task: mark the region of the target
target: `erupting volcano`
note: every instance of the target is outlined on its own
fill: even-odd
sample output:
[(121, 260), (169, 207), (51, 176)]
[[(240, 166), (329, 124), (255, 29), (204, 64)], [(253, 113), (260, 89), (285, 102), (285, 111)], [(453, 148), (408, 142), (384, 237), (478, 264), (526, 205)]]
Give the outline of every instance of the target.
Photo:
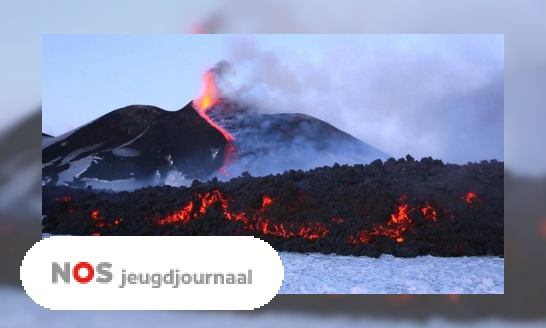
[(204, 73), (201, 95), (177, 111), (166, 111), (155, 106), (134, 105), (118, 109), (61, 136), (42, 138), (42, 159), (44, 232), (59, 234), (90, 235), (250, 235), (265, 239), (278, 251), (313, 252), (376, 256), (384, 253), (407, 257), (427, 254), (445, 256), (480, 255), (503, 255), (503, 163), (494, 162), (463, 166), (446, 164), (428, 157), (416, 162), (411, 156), (397, 160), (325, 122), (307, 115), (293, 113), (265, 114), (231, 99), (224, 99), (217, 88), (214, 69)]
[(221, 179), (233, 176), (238, 176), (244, 172), (259, 176), (278, 173), (288, 169), (307, 169), (336, 163), (365, 164), (377, 159), (386, 160), (389, 156), (323, 121), (303, 114), (262, 114), (231, 100), (220, 98), (214, 78), (214, 71), (210, 70), (204, 74), (201, 95), (178, 111), (166, 111), (155, 106), (133, 105), (115, 110), (85, 125), (59, 136), (42, 139), (42, 184), (83, 188), (90, 187), (118, 191), (158, 185), (189, 186), (194, 179), (203, 180), (209, 179), (218, 174)]

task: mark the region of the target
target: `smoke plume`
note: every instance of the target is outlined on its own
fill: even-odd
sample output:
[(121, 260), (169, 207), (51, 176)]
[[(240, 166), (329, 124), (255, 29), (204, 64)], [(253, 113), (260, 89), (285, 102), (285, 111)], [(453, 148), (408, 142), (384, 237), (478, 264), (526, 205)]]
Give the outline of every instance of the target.
[(221, 95), (260, 113), (304, 113), (325, 121), (375, 147), (397, 158), (410, 154), (417, 158), (432, 156), (448, 162), (461, 164), (488, 159), (504, 160), (504, 41), (502, 35), (377, 35), (357, 36), (349, 35), (340, 37), (321, 36), (321, 51), (313, 51), (313, 47), (300, 47), (308, 52), (300, 51), (297, 44), (287, 44), (285, 49), (270, 48), (249, 36), (237, 36), (229, 39), (226, 45), (227, 57), (213, 68)]

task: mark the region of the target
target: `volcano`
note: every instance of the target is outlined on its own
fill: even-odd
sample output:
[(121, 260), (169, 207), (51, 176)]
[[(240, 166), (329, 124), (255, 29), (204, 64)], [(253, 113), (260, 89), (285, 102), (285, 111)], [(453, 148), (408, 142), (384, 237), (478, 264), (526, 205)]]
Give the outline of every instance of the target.
[(42, 136), (42, 169), (43, 185), (64, 185), (83, 188), (91, 186), (96, 189), (131, 190), (146, 186), (169, 185), (189, 185), (193, 179), (201, 180), (213, 177), (228, 178), (246, 173), (260, 176), (292, 169), (307, 169), (336, 163), (347, 164), (366, 164), (378, 159), (386, 160), (390, 156), (325, 122), (310, 116), (301, 114), (263, 114), (222, 99), (212, 99), (207, 105), (206, 111), (194, 101), (176, 111), (167, 111), (154, 106), (134, 105), (115, 110), (89, 123), (57, 137)]

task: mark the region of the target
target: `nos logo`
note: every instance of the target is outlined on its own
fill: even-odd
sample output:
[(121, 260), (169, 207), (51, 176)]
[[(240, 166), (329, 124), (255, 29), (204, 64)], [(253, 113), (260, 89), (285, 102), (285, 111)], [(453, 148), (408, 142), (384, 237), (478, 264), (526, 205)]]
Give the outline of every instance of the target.
[[(70, 262), (64, 262), (64, 267), (61, 267), (58, 262), (52, 262), (52, 283), (57, 284), (59, 276), (65, 283), (70, 283), (71, 275), (77, 283), (84, 284), (89, 283), (94, 277), (96, 271), (97, 275), (96, 282), (104, 284), (112, 281), (113, 275), (110, 271), (112, 264), (108, 262), (101, 262), (94, 267), (89, 262), (78, 262), (70, 271)], [(82, 269), (86, 270), (88, 274), (81, 275), (86, 271), (82, 271)]]

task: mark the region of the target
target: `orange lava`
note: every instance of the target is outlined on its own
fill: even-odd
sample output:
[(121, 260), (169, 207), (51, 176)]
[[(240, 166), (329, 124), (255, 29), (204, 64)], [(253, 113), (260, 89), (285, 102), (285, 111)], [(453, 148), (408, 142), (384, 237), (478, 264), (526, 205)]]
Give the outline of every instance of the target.
[(422, 208), (421, 209), (422, 212), (424, 217), (427, 219), (432, 219), (435, 223), (437, 220), (437, 214), (435, 209), (427, 202), (426, 205), (426, 207)]
[[(406, 196), (402, 195), (398, 200), (399, 204), (393, 214), (391, 214), (390, 219), (386, 225), (379, 225), (370, 230), (365, 229), (357, 232), (354, 236), (350, 236), (347, 242), (352, 245), (356, 245), (358, 243), (366, 244), (371, 242), (374, 237), (380, 236), (394, 238), (399, 244), (405, 240), (402, 236), (405, 232), (411, 229), (414, 222), (409, 217), (409, 213), (413, 212), (417, 208), (409, 208), (408, 204), (405, 204)], [(436, 222), (437, 220), (437, 214), (436, 209), (427, 202), (425, 207), (421, 208), (420, 209), (426, 219), (430, 219)]]
[(93, 233), (92, 236), (100, 236), (100, 234), (98, 233)]
[[(324, 238), (330, 232), (325, 224), (318, 222), (310, 222), (294, 223), (280, 222), (279, 218), (264, 218), (277, 199), (267, 195), (262, 196), (260, 208), (237, 211), (230, 210), (230, 204), (234, 201), (218, 190), (213, 190), (209, 192), (201, 193), (195, 192), (193, 200), (188, 202), (182, 209), (166, 215), (160, 218), (153, 218), (158, 225), (175, 224), (184, 224), (189, 222), (193, 219), (198, 219), (211, 210), (221, 213), (226, 220), (241, 221), (243, 230), (258, 232), (264, 235), (286, 238), (300, 237), (312, 241)], [(384, 224), (374, 224), (372, 229), (363, 229), (350, 236), (347, 242), (352, 245), (359, 243), (367, 244), (377, 237), (386, 237), (394, 239), (398, 244), (407, 240), (406, 232), (412, 229), (414, 222), (409, 216), (414, 210), (419, 210), (425, 218), (437, 222), (437, 210), (427, 202), (425, 206), (410, 207), (406, 202), (406, 196), (402, 195), (398, 200), (396, 207), (389, 220)], [(96, 228), (109, 227), (122, 223), (123, 219), (118, 219), (111, 223), (106, 222), (98, 210), (93, 210), (90, 215), (95, 222)], [(546, 236), (546, 219), (540, 227), (541, 234)], [(335, 223), (344, 223), (344, 218), (335, 217), (330, 220)], [(473, 192), (466, 194), (472, 199), (478, 199)], [(298, 199), (304, 200), (305, 194), (300, 191)], [(287, 213), (298, 208), (286, 207)], [(458, 244), (458, 251), (462, 252), (462, 244)], [(442, 210), (449, 215), (450, 211)]]
[(473, 192), (468, 192), (465, 196), (461, 197), (469, 204), (473, 204), (477, 201), (479, 201), (479, 199), (475, 193)]
[(221, 132), (227, 142), (225, 150), (223, 165), (219, 172), (229, 177), (229, 174), (225, 168), (233, 159), (235, 148), (232, 142), (236, 139), (232, 135), (212, 120), (207, 113), (219, 100), (218, 93), (215, 82), (213, 73), (210, 69), (204, 76), (204, 81), (201, 96), (192, 102), (194, 107), (200, 115), (202, 117), (212, 126)]
[(328, 231), (325, 225), (317, 222), (303, 223), (297, 225), (293, 223), (286, 225), (283, 223), (275, 223), (261, 217), (275, 201), (272, 197), (265, 195), (262, 198), (262, 205), (259, 210), (250, 210), (246, 212), (233, 212), (228, 209), (231, 200), (226, 197), (218, 190), (214, 190), (203, 194), (197, 193), (194, 195), (199, 199), (200, 207), (194, 207), (194, 203), (190, 202), (181, 210), (168, 215), (155, 221), (161, 225), (177, 223), (186, 223), (193, 218), (197, 218), (207, 213), (211, 208), (215, 206), (223, 212), (224, 216), (227, 220), (234, 220), (242, 222), (245, 230), (252, 231), (258, 231), (265, 235), (287, 238), (301, 237), (311, 241), (324, 238)]
[(273, 202), (272, 198), (266, 195), (267, 196), (263, 196), (261, 211), (265, 211), (266, 208), (270, 206)]
[(193, 202), (190, 201), (186, 207), (185, 207), (181, 210), (168, 215), (164, 218), (160, 220), (157, 221), (158, 224), (163, 225), (169, 223), (174, 223), (179, 222), (184, 223), (188, 222), (191, 218), (191, 214), (193, 207)]
[(542, 222), (541, 226), (540, 231), (542, 235), (542, 236), (546, 238), (546, 220), (545, 218)]
[(376, 227), (376, 226), (371, 230), (360, 230), (355, 236), (351, 236), (348, 241), (349, 244), (354, 245), (358, 242), (365, 244), (369, 243), (373, 237), (381, 236), (393, 238), (399, 243), (404, 241), (402, 236), (414, 222), (408, 217), (408, 214), (415, 209), (408, 210), (408, 205), (403, 202), (407, 199), (403, 194), (399, 199), (400, 206), (399, 204), (397, 210), (391, 215), (391, 219), (387, 222), (386, 226), (380, 225)]
[(203, 78), (204, 79), (202, 89), (201, 96), (193, 101), (194, 107), (200, 111), (206, 111), (210, 109), (218, 100), (218, 94), (214, 78), (213, 72), (210, 70), (206, 72)]
[(294, 229), (294, 224), (289, 224), (291, 225), (285, 227), (284, 223), (276, 224), (270, 224), (268, 220), (259, 219), (256, 225), (259, 230), (265, 235), (270, 235), (278, 237), (288, 238), (292, 238), (297, 236), (302, 237), (311, 241), (319, 239), (324, 238), (328, 231), (324, 224), (318, 223), (305, 223), (300, 225), (299, 229)]
[(311, 240), (315, 240), (320, 239), (325, 237), (328, 232), (328, 230), (323, 223), (309, 223), (307, 224), (303, 224), (298, 232), (298, 235), (306, 239)]
[(100, 216), (99, 215), (100, 212), (97, 210), (95, 210), (91, 212), (91, 216), (95, 221), (95, 227), (98, 228), (107, 227), (111, 227), (115, 225), (117, 225), (123, 221), (123, 219), (122, 218), (116, 219), (115, 218), (114, 223), (110, 223), (104, 222), (104, 217)]

